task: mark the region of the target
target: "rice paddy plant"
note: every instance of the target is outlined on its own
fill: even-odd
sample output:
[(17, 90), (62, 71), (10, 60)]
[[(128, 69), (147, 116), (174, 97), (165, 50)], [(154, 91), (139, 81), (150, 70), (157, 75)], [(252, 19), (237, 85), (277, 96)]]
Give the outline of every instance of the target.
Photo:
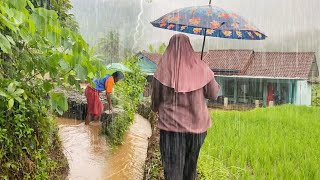
[(262, 108), (244, 112), (234, 111), (211, 111), (212, 123), (212, 128), (209, 129), (207, 137), (201, 151), (198, 164), (198, 170), (202, 179), (320, 179), (320, 108), (299, 106), (287, 105), (269, 108)]

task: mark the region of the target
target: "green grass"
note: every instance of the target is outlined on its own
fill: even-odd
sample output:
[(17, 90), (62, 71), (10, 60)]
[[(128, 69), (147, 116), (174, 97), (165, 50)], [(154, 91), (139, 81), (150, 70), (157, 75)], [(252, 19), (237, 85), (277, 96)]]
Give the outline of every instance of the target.
[(211, 111), (212, 123), (212, 127), (209, 131), (206, 139), (201, 151), (198, 164), (198, 171), (201, 175), (201, 179), (320, 179), (320, 108), (312, 107), (300, 107), (287, 105), (278, 107), (257, 109), (250, 111), (243, 112), (235, 111)]

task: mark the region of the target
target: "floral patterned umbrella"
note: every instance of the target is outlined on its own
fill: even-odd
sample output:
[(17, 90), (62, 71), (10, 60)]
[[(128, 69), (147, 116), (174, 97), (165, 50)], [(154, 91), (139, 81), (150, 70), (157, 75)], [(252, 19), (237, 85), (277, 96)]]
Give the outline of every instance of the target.
[(165, 29), (187, 33), (200, 35), (204, 35), (204, 39), (203, 43), (201, 59), (202, 59), (203, 52), (205, 41), (205, 36), (211, 36), (215, 37), (235, 39), (250, 40), (264, 40), (267, 36), (261, 32), (256, 28), (252, 25), (248, 23), (245, 19), (238, 15), (234, 13), (226, 11), (218, 7), (210, 5), (211, 4), (211, 0), (210, 1), (209, 5), (203, 6), (196, 6), (179, 9), (169, 13), (150, 23), (154, 26)]

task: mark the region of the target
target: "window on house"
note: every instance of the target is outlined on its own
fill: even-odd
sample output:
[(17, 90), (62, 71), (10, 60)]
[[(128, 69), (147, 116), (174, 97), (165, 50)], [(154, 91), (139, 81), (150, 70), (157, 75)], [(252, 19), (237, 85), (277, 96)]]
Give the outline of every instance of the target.
[(232, 97), (234, 96), (235, 80), (233, 79), (229, 79), (231, 80), (226, 80), (225, 85), (225, 96), (228, 97)]

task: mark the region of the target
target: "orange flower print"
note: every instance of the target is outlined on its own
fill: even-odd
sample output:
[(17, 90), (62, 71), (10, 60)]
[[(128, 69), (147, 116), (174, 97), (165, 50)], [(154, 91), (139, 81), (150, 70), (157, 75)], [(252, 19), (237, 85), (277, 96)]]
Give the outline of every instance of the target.
[(165, 23), (160, 23), (160, 27), (164, 27), (168, 24)]
[(248, 34), (253, 40), (254, 38), (254, 37), (252, 33), (250, 32), (248, 32)]
[(211, 16), (212, 14), (212, 10), (208, 10), (207, 12), (207, 16)]
[(262, 37), (262, 34), (256, 31), (253, 33), (260, 38)]
[(236, 35), (241, 38), (242, 38), (242, 34), (241, 31), (236, 31)]
[(232, 31), (227, 30), (223, 30), (222, 32), (225, 36), (230, 37), (232, 35)]
[(176, 26), (174, 24), (170, 24), (167, 28), (168, 29), (172, 29)]
[(162, 23), (166, 23), (168, 21), (168, 17), (167, 16), (163, 17), (160, 21)]
[(202, 30), (202, 28), (194, 28), (193, 31), (195, 34), (200, 34)]
[(213, 34), (215, 30), (209, 29), (207, 29), (206, 32), (206, 34), (211, 35)]
[(229, 18), (229, 15), (226, 13), (221, 13), (217, 16), (224, 18)]
[(212, 21), (211, 23), (210, 21), (211, 29), (216, 29), (220, 28), (221, 24), (217, 21)]
[(200, 18), (199, 17), (195, 17), (193, 18), (192, 18), (188, 21), (192, 24), (195, 25), (199, 25), (200, 23)]
[(179, 21), (181, 17), (179, 16), (173, 16), (170, 20), (170, 21), (175, 22)]
[(238, 15), (234, 13), (229, 14), (229, 16), (233, 18), (238, 18)]
[(181, 26), (181, 29), (179, 30), (184, 30), (188, 27), (186, 26)]
[(239, 28), (239, 24), (236, 22), (234, 23), (231, 24), (231, 25), (233, 28), (238, 29)]
[(254, 26), (248, 25), (243, 26), (248, 30), (254, 30), (256, 28), (252, 27)]

